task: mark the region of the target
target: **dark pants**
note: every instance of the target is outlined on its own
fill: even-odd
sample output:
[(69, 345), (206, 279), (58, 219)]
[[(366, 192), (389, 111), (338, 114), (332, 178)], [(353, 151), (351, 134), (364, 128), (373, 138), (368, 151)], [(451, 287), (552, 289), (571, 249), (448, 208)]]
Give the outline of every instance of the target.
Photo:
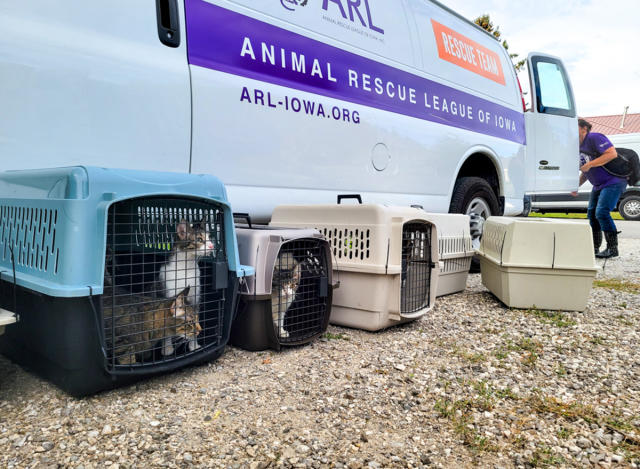
[(621, 182), (616, 184), (605, 187), (599, 190), (594, 189), (591, 191), (587, 214), (593, 231), (606, 231), (610, 232), (617, 231), (614, 222), (609, 213), (616, 209), (619, 198), (626, 189), (626, 182)]

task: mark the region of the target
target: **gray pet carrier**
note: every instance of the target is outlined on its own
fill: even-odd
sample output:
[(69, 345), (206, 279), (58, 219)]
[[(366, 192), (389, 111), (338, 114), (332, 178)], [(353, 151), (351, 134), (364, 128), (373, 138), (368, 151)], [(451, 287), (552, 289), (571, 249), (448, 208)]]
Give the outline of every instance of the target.
[(238, 313), (232, 327), (231, 343), (249, 350), (260, 350), (270, 347), (278, 350), (282, 346), (297, 345), (309, 342), (323, 333), (328, 325), (332, 299), (332, 267), (329, 245), (318, 231), (306, 229), (289, 229), (247, 225), (236, 227), (240, 262), (254, 267), (256, 275), (247, 281), (247, 290), (241, 293)]

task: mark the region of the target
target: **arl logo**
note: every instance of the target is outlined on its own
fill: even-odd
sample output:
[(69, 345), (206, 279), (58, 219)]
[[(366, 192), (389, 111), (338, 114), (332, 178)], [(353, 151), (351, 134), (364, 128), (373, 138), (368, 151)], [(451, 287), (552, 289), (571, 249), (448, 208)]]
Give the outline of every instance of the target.
[(308, 1), (309, 0), (280, 0), (283, 7), (288, 10), (291, 11), (295, 11), (296, 7), (300, 6), (303, 7), (307, 5)]
[(329, 7), (329, 3), (333, 3), (334, 8), (338, 8), (343, 18), (355, 24), (358, 20), (361, 25), (381, 34), (384, 34), (384, 30), (374, 25), (372, 18), (371, 9), (369, 3), (370, 0), (323, 0), (322, 9), (328, 11)]

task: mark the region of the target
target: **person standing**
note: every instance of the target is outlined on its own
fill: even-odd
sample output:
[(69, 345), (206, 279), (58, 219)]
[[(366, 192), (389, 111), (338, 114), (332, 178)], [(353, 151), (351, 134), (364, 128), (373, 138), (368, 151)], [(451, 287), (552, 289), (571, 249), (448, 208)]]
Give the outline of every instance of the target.
[[(609, 213), (616, 208), (621, 194), (626, 190), (627, 180), (608, 173), (603, 166), (618, 156), (614, 146), (605, 135), (591, 131), (592, 125), (584, 119), (579, 119), (580, 163), (580, 186), (587, 180), (592, 184), (593, 188), (591, 192), (587, 213), (592, 230), (595, 254), (599, 258), (609, 258), (618, 256), (618, 234), (617, 229)], [(599, 252), (603, 231), (607, 246), (604, 251)], [(572, 194), (577, 196), (577, 191)]]

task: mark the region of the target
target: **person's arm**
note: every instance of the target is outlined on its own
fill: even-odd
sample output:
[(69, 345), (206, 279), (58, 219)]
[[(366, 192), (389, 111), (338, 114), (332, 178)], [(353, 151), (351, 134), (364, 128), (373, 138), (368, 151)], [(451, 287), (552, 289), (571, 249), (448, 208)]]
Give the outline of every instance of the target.
[(590, 170), (591, 168), (596, 167), (602, 166), (609, 162), (617, 157), (617, 153), (614, 147), (610, 147), (605, 151), (598, 157), (588, 162), (579, 169), (583, 174)]
[[(582, 186), (587, 179), (586, 174), (583, 172), (581, 172), (579, 178), (579, 187)], [(578, 191), (573, 191), (570, 193), (573, 197), (577, 197), (578, 195)]]
[(579, 178), (579, 187), (583, 185), (586, 182), (587, 178), (585, 173), (583, 172), (581, 172)]

